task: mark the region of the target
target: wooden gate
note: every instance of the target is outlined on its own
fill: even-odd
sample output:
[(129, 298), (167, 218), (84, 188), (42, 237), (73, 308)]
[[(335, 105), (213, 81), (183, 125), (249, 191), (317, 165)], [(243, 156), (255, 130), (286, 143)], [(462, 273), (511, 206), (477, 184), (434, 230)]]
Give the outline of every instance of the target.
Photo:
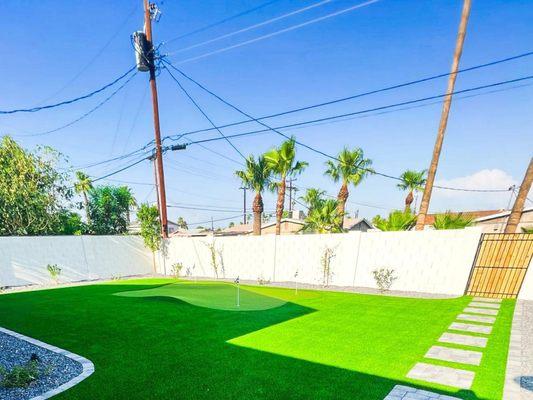
[(490, 234), (482, 235), (467, 285), (466, 294), (483, 297), (508, 298), (516, 298), (520, 290), (533, 254), (533, 234), (520, 233), (512, 234)]

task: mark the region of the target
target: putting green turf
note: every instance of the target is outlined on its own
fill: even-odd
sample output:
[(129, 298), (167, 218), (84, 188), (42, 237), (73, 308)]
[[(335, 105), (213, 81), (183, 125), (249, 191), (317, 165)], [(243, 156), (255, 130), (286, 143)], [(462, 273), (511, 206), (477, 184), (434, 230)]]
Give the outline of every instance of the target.
[(242, 287), (238, 290), (236, 285), (229, 284), (209, 283), (199, 283), (183, 282), (181, 283), (166, 285), (152, 289), (147, 289), (135, 291), (118, 292), (116, 295), (130, 297), (169, 297), (178, 299), (197, 306), (222, 310), (244, 311), (263, 310), (278, 307), (286, 303), (286, 301), (277, 297), (267, 296)]
[(424, 361), (424, 355), (470, 301), (468, 297), (443, 300), (427, 300), (321, 291), (294, 290), (277, 288), (241, 286), (252, 306), (262, 305), (262, 309), (236, 311), (230, 308), (234, 285), (221, 283), (181, 283), (168, 279), (146, 279), (67, 288), (0, 295), (0, 325), (87, 357), (95, 364), (96, 372), (85, 381), (57, 397), (63, 399), (354, 399), (382, 400), (396, 384), (405, 384), (468, 399), (501, 399), (514, 301), (504, 300), (479, 367), (469, 367), (452, 363), (431, 361), (431, 363), (476, 371), (476, 378), (472, 390), (458, 392), (452, 389), (408, 380), (405, 376), (415, 363)]

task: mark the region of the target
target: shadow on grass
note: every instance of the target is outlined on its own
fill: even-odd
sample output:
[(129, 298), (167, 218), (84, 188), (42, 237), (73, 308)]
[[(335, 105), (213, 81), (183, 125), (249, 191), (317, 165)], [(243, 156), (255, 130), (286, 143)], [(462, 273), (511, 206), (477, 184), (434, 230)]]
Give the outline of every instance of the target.
[[(113, 296), (117, 292), (152, 289), (157, 285), (127, 284), (106, 284), (4, 295), (0, 296), (0, 325), (87, 357), (95, 364), (96, 371), (90, 378), (61, 395), (57, 399), (324, 399), (342, 399), (381, 400), (398, 384), (414, 386), (410, 383), (321, 364), (237, 346), (226, 342), (231, 339), (316, 312), (314, 309), (290, 302), (268, 310), (235, 312), (198, 307), (174, 298), (166, 297), (152, 297), (144, 298)], [(458, 393), (440, 392), (466, 399), (478, 399), (473, 392), (463, 391)]]

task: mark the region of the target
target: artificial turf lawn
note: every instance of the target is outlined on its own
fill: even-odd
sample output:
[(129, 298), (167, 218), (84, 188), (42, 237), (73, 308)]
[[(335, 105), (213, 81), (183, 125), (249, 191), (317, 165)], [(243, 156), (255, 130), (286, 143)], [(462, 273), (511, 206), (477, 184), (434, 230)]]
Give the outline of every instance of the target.
[(217, 302), (221, 290), (205, 290), (211, 283), (178, 283), (194, 293), (192, 304), (167, 293), (160, 296), (134, 297), (115, 295), (121, 292), (153, 289), (176, 281), (151, 279), (0, 295), (0, 325), (89, 358), (95, 365), (96, 371), (91, 377), (56, 398), (61, 399), (381, 399), (397, 384), (405, 384), (469, 399), (501, 399), (505, 370), (509, 334), (514, 301), (504, 300), (479, 368), (436, 361), (428, 362), (476, 371), (476, 377), (471, 391), (459, 391), (408, 380), (405, 376), (415, 363), (423, 361), (426, 352), (437, 340), (470, 301), (469, 297), (441, 300), (428, 300), (332, 292), (299, 290), (297, 296), (293, 290), (267, 287), (247, 287), (243, 289), (260, 295), (279, 299), (281, 306), (258, 311), (221, 310), (209, 305)]

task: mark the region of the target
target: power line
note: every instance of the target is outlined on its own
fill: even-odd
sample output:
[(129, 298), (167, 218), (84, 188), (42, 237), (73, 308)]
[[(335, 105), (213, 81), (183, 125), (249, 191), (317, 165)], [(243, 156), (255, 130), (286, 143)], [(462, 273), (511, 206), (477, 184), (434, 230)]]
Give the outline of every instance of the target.
[[(169, 65), (187, 79), (194, 83), (199, 87), (225, 104), (251, 119), (269, 129), (288, 139), (291, 137), (289, 137), (275, 128), (273, 128), (251, 116), (234, 105), (228, 102), (189, 76), (167, 61), (163, 60), (167, 65)], [(461, 90), (450, 94), (464, 93), (483, 88), (493, 87), (508, 83), (512, 83), (522, 81), (528, 79), (532, 79), (533, 75), (529, 76), (495, 83), (481, 86), (480, 87)], [(441, 186), (433, 186), (437, 188), (451, 190), (475, 192), (504, 192), (510, 190), (475, 189), (453, 188)], [(340, 161), (335, 157), (312, 147), (299, 141), (295, 140), (296, 143), (314, 152), (322, 155), (333, 160)], [(398, 177), (365, 168), (357, 168), (363, 170), (364, 170), (370, 173), (399, 181), (403, 180)], [(415, 102), (424, 101), (419, 99), (407, 102), (399, 103), (397, 105), (411, 104)], [(446, 94), (443, 95), (433, 96), (425, 98), (424, 100), (428, 100), (446, 96)], [(199, 142), (213, 141), (217, 138), (205, 139)], [(243, 134), (238, 134), (236, 135), (227, 135), (230, 137), (243, 136)], [(354, 115), (351, 113), (347, 115)], [(383, 107), (377, 108), (382, 109)], [(346, 116), (347, 114), (342, 115)]]
[(360, 8), (376, 3), (381, 0), (371, 0), (366, 2), (331, 13), (321, 17), (317, 18), (295, 25), (252, 39), (229, 46), (183, 60), (177, 62), (179, 65), (183, 64), (201, 59), (247, 45), (269, 38), (313, 24), (348, 12)]
[(91, 109), (87, 112), (83, 114), (79, 117), (73, 120), (68, 123), (53, 129), (46, 131), (34, 133), (26, 134), (18, 134), (14, 136), (23, 137), (29, 137), (42, 136), (56, 132), (64, 129), (71, 126), (87, 117), (107, 103), (110, 100), (128, 84), (137, 74), (136, 72), (132, 75), (120, 86), (106, 98)]
[(24, 112), (29, 113), (37, 112), (43, 110), (55, 108), (65, 105), (71, 104), (91, 97), (103, 91), (119, 82), (137, 68), (134, 66), (127, 71), (111, 82), (98, 89), (93, 91), (89, 93), (75, 98), (57, 103), (48, 105), (29, 108), (25, 108), (9, 110), (0, 110), (0, 114), (11, 114)]
[(212, 222), (216, 222), (225, 221), (238, 218), (241, 218), (243, 214), (242, 213), (235, 216), (228, 217), (219, 219), (214, 219), (206, 221), (199, 222), (187, 223), (188, 226), (196, 225), (200, 225), (207, 224)]
[(107, 41), (97, 53), (92, 57), (88, 63), (84, 65), (80, 71), (72, 78), (68, 81), (59, 89), (39, 103), (41, 104), (55, 97), (79, 78), (104, 52), (114, 40), (122, 30), (127, 23), (131, 18), (135, 12), (137, 6), (135, 5), (119, 26)]
[[(446, 94), (442, 94), (398, 103), (366, 109), (348, 113), (338, 114), (330, 116), (283, 125), (272, 128), (267, 128), (231, 135), (227, 135), (227, 137), (232, 138), (269, 132), (273, 129), (286, 129), (305, 125), (318, 123), (373, 112), (422, 102), (435, 99), (441, 98), (446, 96)], [(512, 80), (498, 82), (493, 84), (485, 85), (453, 92), (452, 95), (454, 95), (474, 91), (496, 86), (500, 86), (506, 84), (531, 79), (533, 76), (526, 77)], [(204, 139), (205, 140), (190, 141), (190, 144), (209, 142), (218, 139), (214, 138)], [(187, 134), (180, 134), (178, 138), (185, 136)], [(174, 136), (168, 136), (172, 140), (179, 140), (177, 139), (173, 139)]]
[(172, 55), (189, 50), (199, 47), (225, 39), (260, 27), (265, 26), (284, 19), (301, 13), (326, 4), (331, 2), (334, 0), (324, 0), (310, 5), (268, 20), (258, 23), (252, 25), (214, 38), (192, 45), (167, 53), (168, 56)]
[[(452, 74), (448, 72), (422, 78), (415, 80), (393, 85), (360, 93), (315, 104), (296, 108), (285, 111), (267, 115), (257, 118), (257, 120), (261, 120), (268, 119), (317, 108), (335, 104), (371, 95), (393, 90), (434, 80), (448, 76)], [(458, 70), (456, 74), (472, 71), (512, 61), (531, 56), (533, 55), (533, 51), (527, 52), (497, 60)], [(218, 126), (220, 129), (244, 124), (255, 121), (252, 119), (248, 119)], [(197, 133), (211, 131), (216, 128), (205, 128), (183, 133), (182, 135), (189, 135)]]
[(166, 66), (164, 66), (165, 69), (171, 77), (179, 87), (185, 94), (194, 105), (197, 109), (209, 122), (227, 142), (243, 159), (247, 159), (240, 150), (225, 136), (219, 128), (216, 128), (216, 124), (212, 120), (195, 100), (187, 91), (176, 78)]
[(202, 27), (186, 33), (173, 38), (162, 43), (164, 45), (166, 45), (177, 40), (185, 38), (207, 30), (212, 28), (223, 24), (230, 21), (252, 13), (268, 6), (279, 1), (280, 0), (273, 0), (261, 4), (257, 6), (238, 13)]

